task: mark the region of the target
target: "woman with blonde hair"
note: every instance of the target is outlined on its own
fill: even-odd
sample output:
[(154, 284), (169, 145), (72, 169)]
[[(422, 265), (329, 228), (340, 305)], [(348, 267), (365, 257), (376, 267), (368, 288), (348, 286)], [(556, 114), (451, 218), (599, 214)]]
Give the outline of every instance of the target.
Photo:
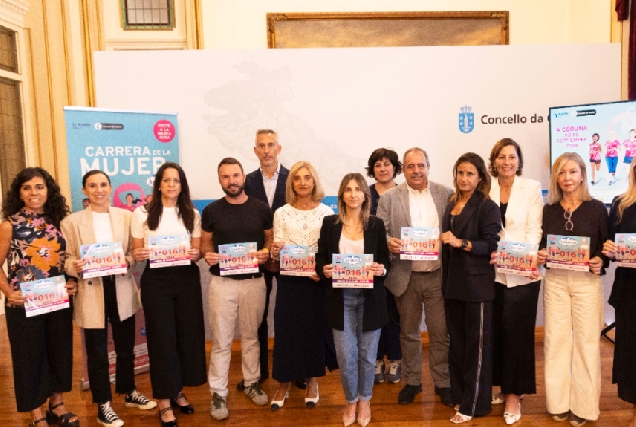
[[(390, 266), (386, 232), (383, 221), (370, 215), (371, 195), (365, 179), (360, 173), (349, 173), (342, 179), (338, 193), (339, 214), (325, 217), (321, 228), (316, 259), (316, 272), (326, 283), (326, 310), (328, 323), (332, 327), (341, 379), (347, 404), (343, 416), (343, 423), (345, 427), (354, 423), (358, 412), (357, 422), (362, 427), (368, 425), (371, 419), (370, 404), (374, 380), (375, 362), (381, 329), (388, 321), (386, 298), (384, 279)], [(334, 288), (330, 282), (334, 273), (333, 254), (373, 254), (373, 263), (368, 266), (373, 277), (372, 288)]]
[(545, 328), (544, 348), (545, 356), (545, 376), (547, 409), (554, 421), (568, 420), (573, 427), (585, 424), (586, 420), (597, 420), (599, 413), (599, 402), (601, 387), (600, 356), (600, 334), (603, 322), (603, 296), (600, 275), (604, 274), (604, 268), (608, 259), (602, 254), (603, 244), (608, 238), (607, 210), (603, 203), (591, 197), (588, 187), (585, 162), (576, 152), (566, 152), (559, 156), (553, 164), (548, 200), (543, 212), (543, 233), (537, 258), (541, 265), (547, 260), (546, 248), (548, 235), (578, 236), (588, 240), (589, 270), (582, 271), (548, 268), (546, 272), (544, 294)]
[[(329, 335), (325, 317), (325, 297), (324, 286), (315, 272), (310, 276), (297, 276), (287, 275), (283, 272), (277, 280), (276, 302), (274, 315), (275, 335), (273, 355), (273, 378), (280, 382), (279, 388), (271, 402), (272, 411), (281, 408), (289, 394), (291, 382), (300, 379), (305, 379), (307, 384), (305, 404), (308, 408), (313, 408), (319, 399), (318, 378), (326, 375), (325, 366), (329, 365), (328, 349)], [(274, 241), (271, 252), (274, 260), (279, 261), (281, 249), (288, 245), (302, 245), (310, 255), (316, 252), (321, 225), (324, 217), (334, 214), (332, 210), (320, 201), (325, 197), (317, 172), (308, 161), (300, 161), (292, 166), (286, 182), (286, 198), (287, 204), (276, 210), (274, 217)]]
[[(615, 322), (616, 328), (612, 378), (612, 382), (618, 385), (618, 395), (621, 399), (634, 405), (634, 413), (629, 427), (636, 427), (636, 371), (633, 363), (636, 352), (636, 288), (634, 284), (636, 280), (636, 270), (632, 268), (617, 267), (615, 271), (615, 279), (608, 302), (615, 308)], [(609, 216), (609, 238), (603, 246), (603, 253), (612, 259), (617, 251), (615, 236), (620, 233), (636, 233), (636, 163), (633, 159), (630, 165), (628, 189), (625, 193), (615, 198), (612, 204)]]

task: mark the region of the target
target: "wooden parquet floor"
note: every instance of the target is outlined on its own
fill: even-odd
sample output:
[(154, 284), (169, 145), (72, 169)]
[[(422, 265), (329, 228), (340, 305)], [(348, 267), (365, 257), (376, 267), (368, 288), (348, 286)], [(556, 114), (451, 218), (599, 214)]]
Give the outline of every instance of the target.
[[(230, 418), (222, 422), (213, 421), (209, 413), (210, 395), (207, 385), (183, 389), (196, 409), (193, 415), (177, 414), (179, 427), (194, 426), (341, 426), (344, 398), (338, 372), (329, 373), (320, 380), (320, 401), (314, 409), (307, 409), (304, 404), (304, 391), (293, 387), (284, 407), (274, 413), (270, 411), (269, 406), (257, 407), (241, 392), (234, 387), (242, 377), (240, 363), (240, 344), (236, 341), (233, 346), (231, 367), (229, 375), (230, 389), (228, 399)], [(443, 406), (435, 395), (428, 370), (428, 361), (424, 360), (423, 392), (414, 403), (404, 406), (397, 404), (397, 395), (403, 384), (381, 384), (374, 387), (371, 426), (452, 426), (449, 420), (453, 412), (450, 408)], [(587, 423), (592, 426), (609, 427), (627, 426), (631, 419), (633, 406), (624, 402), (617, 397), (616, 388), (611, 382), (611, 365), (613, 354), (613, 345), (603, 337), (601, 342), (602, 364), (602, 377), (601, 414), (597, 423)], [(25, 426), (30, 422), (29, 415), (15, 412), (15, 404), (11, 360), (4, 316), (0, 316), (0, 347), (2, 351), (0, 362), (0, 388), (2, 395), (0, 402), (0, 426)], [(555, 423), (549, 417), (545, 408), (545, 394), (543, 376), (543, 356), (542, 331), (538, 327), (536, 338), (538, 394), (525, 397), (522, 404), (522, 419), (515, 425), (520, 427), (567, 426), (567, 423)], [(81, 356), (79, 332), (76, 328), (74, 346), (74, 390), (64, 396), (67, 407), (80, 416), (80, 426), (85, 427), (98, 427), (96, 416), (96, 406), (92, 404), (90, 391), (79, 391), (79, 382), (81, 367)], [(113, 406), (127, 427), (160, 426), (156, 410), (144, 411), (124, 407), (123, 397), (115, 396)], [(472, 420), (463, 426), (504, 426), (502, 405), (496, 405), (489, 416)], [(150, 397), (152, 393), (148, 373), (137, 376), (136, 382), (138, 390)], [(277, 382), (269, 378), (262, 386), (271, 398), (277, 388)], [(425, 333), (423, 339), (423, 355), (428, 355), (428, 346)], [(211, 344), (207, 342), (208, 356)], [(270, 359), (272, 343), (270, 339)]]

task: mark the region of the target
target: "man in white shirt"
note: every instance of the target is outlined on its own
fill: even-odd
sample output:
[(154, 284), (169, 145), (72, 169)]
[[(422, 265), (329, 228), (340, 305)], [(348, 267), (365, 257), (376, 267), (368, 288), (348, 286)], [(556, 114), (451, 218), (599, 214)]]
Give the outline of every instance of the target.
[[(274, 212), (286, 203), (286, 182), (289, 170), (281, 165), (277, 158), (283, 148), (279, 143), (277, 133), (271, 129), (259, 129), (256, 133), (254, 152), (259, 159), (260, 167), (254, 171), (246, 175), (245, 184), (245, 194), (266, 203)], [(273, 277), (277, 277), (279, 273), (273, 273), (263, 268), (262, 270), (266, 285), (266, 300), (265, 311), (258, 332), (260, 347), (260, 381), (262, 382), (269, 377), (268, 366), (268, 309), (272, 287)], [(244, 382), (242, 380), (236, 387), (240, 390), (244, 390)]]
[(392, 268), (385, 282), (385, 287), (395, 296), (400, 319), (401, 332), (400, 339), (403, 354), (402, 369), (406, 384), (399, 394), (397, 403), (406, 404), (413, 402), (416, 395), (422, 391), (422, 349), (420, 333), (420, 326), (423, 310), (429, 337), (429, 356), (430, 372), (435, 385), (435, 393), (439, 395), (443, 404), (453, 407), (448, 368), (448, 347), (449, 343), (442, 292), (441, 259), (430, 261), (400, 260), (401, 227), (439, 227), (452, 190), (447, 187), (428, 180), (430, 165), (427, 153), (422, 149), (415, 147), (406, 151), (403, 158), (403, 170), (406, 182), (386, 191), (380, 198), (377, 215), (384, 220), (387, 231)]

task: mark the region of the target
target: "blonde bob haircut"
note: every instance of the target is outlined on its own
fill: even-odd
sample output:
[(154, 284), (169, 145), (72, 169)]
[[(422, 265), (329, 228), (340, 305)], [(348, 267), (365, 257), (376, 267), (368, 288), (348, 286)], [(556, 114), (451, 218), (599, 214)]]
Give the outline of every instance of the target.
[(628, 188), (626, 192), (620, 196), (618, 200), (617, 219), (617, 223), (621, 223), (624, 210), (636, 202), (636, 174), (635, 170), (636, 166), (636, 160), (633, 159), (630, 165), (629, 178)]
[(350, 181), (354, 180), (358, 185), (364, 194), (365, 198), (361, 206), (360, 216), (360, 220), (364, 229), (366, 229), (369, 221), (371, 204), (371, 196), (368, 184), (365, 178), (359, 173), (349, 173), (343, 177), (338, 190), (338, 217), (336, 222), (344, 222), (347, 213), (346, 210), (346, 205), (343, 198), (344, 193), (347, 185)]
[(590, 194), (587, 179), (586, 165), (580, 155), (574, 152), (565, 152), (558, 157), (553, 164), (551, 172), (551, 178), (549, 187), (548, 204), (554, 204), (561, 201), (563, 197), (563, 193), (558, 184), (558, 177), (560, 172), (566, 163), (571, 160), (577, 164), (581, 171), (581, 176), (582, 180), (580, 188), (582, 201), (587, 201), (592, 200), (592, 196)]
[(314, 181), (314, 187), (312, 191), (312, 200), (319, 203), (325, 196), (325, 194), (317, 173), (315, 169), (309, 161), (299, 161), (293, 165), (289, 172), (286, 184), (286, 202), (292, 206), (297, 200), (297, 195), (293, 187), (293, 183), (296, 176), (301, 168), (307, 168)]

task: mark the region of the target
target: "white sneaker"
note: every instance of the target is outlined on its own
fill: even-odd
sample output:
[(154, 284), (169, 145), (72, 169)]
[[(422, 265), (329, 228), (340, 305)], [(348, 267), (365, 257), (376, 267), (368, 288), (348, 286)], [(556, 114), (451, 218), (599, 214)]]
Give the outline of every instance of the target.
[(212, 399), (210, 411), (212, 417), (216, 420), (222, 420), (228, 418), (229, 415), (227, 407), (226, 398), (222, 397), (215, 392)]

